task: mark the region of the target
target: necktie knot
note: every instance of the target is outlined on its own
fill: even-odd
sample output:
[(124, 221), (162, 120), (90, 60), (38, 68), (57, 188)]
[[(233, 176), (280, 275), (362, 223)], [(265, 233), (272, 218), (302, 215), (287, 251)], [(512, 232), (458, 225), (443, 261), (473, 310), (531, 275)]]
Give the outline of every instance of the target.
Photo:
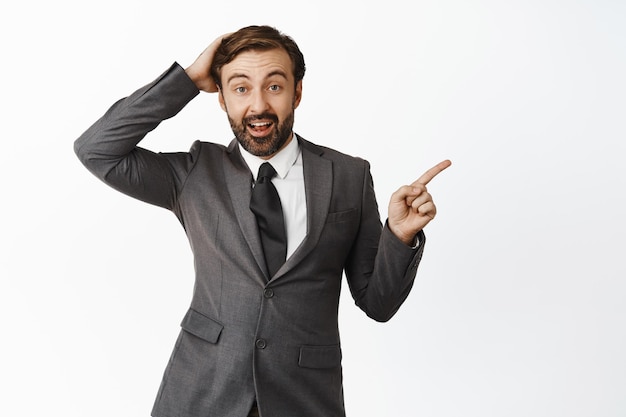
[(271, 179), (272, 178), (277, 174), (276, 171), (270, 163), (266, 162), (259, 167), (259, 169), (257, 177), (257, 182), (258, 182), (265, 178)]

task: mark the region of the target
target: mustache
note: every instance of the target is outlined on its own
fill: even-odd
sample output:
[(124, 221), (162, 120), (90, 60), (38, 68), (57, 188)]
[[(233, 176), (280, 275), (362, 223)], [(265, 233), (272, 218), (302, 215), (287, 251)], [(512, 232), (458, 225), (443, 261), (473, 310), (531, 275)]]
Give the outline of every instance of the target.
[(257, 114), (258, 115), (249, 116), (243, 119), (243, 124), (246, 125), (254, 122), (260, 120), (270, 120), (274, 123), (278, 124), (278, 116), (272, 113), (269, 113), (265, 112), (267, 113)]

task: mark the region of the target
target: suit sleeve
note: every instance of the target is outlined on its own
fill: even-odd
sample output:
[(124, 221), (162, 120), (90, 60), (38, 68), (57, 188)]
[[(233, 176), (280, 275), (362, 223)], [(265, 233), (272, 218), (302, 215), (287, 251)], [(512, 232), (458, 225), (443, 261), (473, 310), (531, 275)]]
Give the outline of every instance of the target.
[(369, 165), (366, 161), (364, 171), (364, 177), (361, 222), (357, 238), (349, 256), (346, 268), (346, 275), (350, 288), (351, 293), (357, 305), (371, 318), (377, 321), (384, 322), (392, 318), (406, 299), (413, 285), (426, 240), (424, 233), (420, 231), (416, 237), (419, 244), (415, 247), (409, 247), (399, 240), (389, 229), (386, 224), (381, 226)]
[(74, 142), (74, 149), (81, 162), (97, 177), (117, 190), (146, 202), (170, 209), (174, 207), (178, 193), (194, 160), (197, 144), (192, 149), (190, 153), (171, 154), (167, 155), (155, 153), (137, 146), (140, 141), (163, 121), (174, 116), (200, 92), (180, 66), (175, 63), (156, 80), (117, 102), (97, 121)]

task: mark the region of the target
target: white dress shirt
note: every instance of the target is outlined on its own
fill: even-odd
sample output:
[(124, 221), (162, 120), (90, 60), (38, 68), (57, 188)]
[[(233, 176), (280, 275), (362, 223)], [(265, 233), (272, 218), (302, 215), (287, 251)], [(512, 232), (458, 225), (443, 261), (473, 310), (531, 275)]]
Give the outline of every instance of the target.
[(242, 157), (250, 169), (255, 180), (262, 163), (269, 162), (276, 171), (277, 175), (272, 180), (280, 198), (283, 212), (287, 237), (287, 259), (292, 255), (303, 240), (307, 233), (307, 214), (303, 167), (301, 149), (294, 133), (292, 139), (286, 147), (267, 161), (249, 153), (239, 145)]

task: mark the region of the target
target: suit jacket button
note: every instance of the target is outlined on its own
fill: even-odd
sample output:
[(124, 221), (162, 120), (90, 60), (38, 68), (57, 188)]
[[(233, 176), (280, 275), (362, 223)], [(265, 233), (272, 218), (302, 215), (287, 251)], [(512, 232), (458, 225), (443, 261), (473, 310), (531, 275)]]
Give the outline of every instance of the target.
[(257, 339), (255, 343), (256, 347), (260, 349), (265, 349), (266, 345), (267, 345), (265, 340), (263, 339)]
[(264, 290), (264, 297), (270, 299), (268, 298), (272, 298), (274, 295), (274, 291), (272, 289), (268, 288)]

